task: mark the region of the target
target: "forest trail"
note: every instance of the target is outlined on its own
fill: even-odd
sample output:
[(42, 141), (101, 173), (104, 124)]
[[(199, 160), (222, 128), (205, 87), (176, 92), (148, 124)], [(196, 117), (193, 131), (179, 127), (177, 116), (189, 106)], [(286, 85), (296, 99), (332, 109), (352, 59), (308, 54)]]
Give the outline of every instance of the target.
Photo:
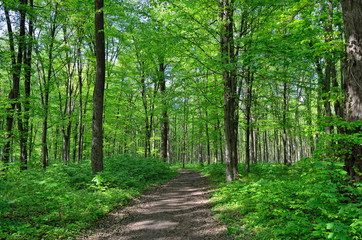
[(198, 240), (220, 240), (227, 239), (224, 232), (225, 228), (218, 223), (213, 217), (210, 211), (210, 203), (208, 198), (209, 180), (197, 172), (186, 170), (178, 170), (179, 176), (159, 187), (154, 188), (144, 195), (135, 200), (132, 206), (113, 212), (102, 221), (98, 229), (90, 236), (85, 237), (80, 239), (98, 239), (141, 240), (150, 240), (154, 239), (161, 240)]

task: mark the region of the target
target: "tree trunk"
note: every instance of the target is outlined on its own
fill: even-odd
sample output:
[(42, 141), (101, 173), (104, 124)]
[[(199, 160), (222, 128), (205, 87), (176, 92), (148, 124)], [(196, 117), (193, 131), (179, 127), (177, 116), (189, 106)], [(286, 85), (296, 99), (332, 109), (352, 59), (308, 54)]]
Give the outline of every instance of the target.
[(224, 127), (225, 149), (225, 163), (226, 181), (229, 182), (233, 181), (237, 176), (237, 169), (235, 169), (237, 158), (237, 144), (238, 120), (237, 116), (238, 104), (237, 88), (236, 73), (236, 61), (234, 47), (234, 38), (233, 36), (234, 32), (233, 27), (234, 23), (233, 19), (234, 9), (234, 0), (220, 0), (219, 2), (220, 20), (222, 24), (220, 35), (221, 56), (223, 64), (224, 96)]
[[(210, 144), (209, 127), (208, 121), (206, 121), (205, 129), (206, 133), (207, 149), (207, 164), (210, 165), (211, 163), (211, 157)], [(208, 112), (206, 108), (205, 110), (206, 118), (208, 118)]]
[[(141, 83), (141, 91), (142, 99), (145, 115), (145, 120), (144, 118), (145, 124), (145, 140), (144, 157), (146, 158), (150, 156), (151, 154), (151, 130), (149, 121), (148, 104), (147, 96), (146, 91), (145, 74), (142, 70), (141, 79), (140, 78)], [(139, 67), (142, 68), (143, 68), (143, 64)]]
[(287, 151), (287, 130), (286, 132), (287, 126), (287, 116), (286, 118), (287, 110), (287, 90), (288, 90), (287, 86), (287, 82), (285, 81), (283, 84), (283, 146), (284, 152), (283, 156), (284, 158), (283, 162), (285, 166), (286, 165), (288, 164)]
[(103, 106), (104, 98), (105, 76), (105, 48), (104, 27), (103, 0), (95, 0), (95, 27), (96, 49), (96, 79), (93, 96), (93, 116), (92, 143), (91, 162), (93, 174), (99, 172), (103, 170)]
[(161, 141), (160, 158), (166, 160), (168, 157), (168, 137), (169, 123), (167, 105), (166, 93), (166, 89), (165, 68), (164, 59), (163, 57), (160, 59), (158, 75), (159, 73), (159, 79), (160, 89), (163, 100), (161, 123)]
[(217, 127), (219, 131), (218, 138), (220, 153), (220, 160), (221, 164), (224, 164), (224, 155), (223, 146), (222, 142), (223, 138), (222, 132), (220, 124), (220, 120), (218, 118), (217, 123)]
[(82, 93), (83, 95), (83, 80), (82, 75), (83, 69), (81, 57), (81, 44), (82, 40), (80, 37), (79, 41), (79, 45), (77, 50), (78, 52), (78, 65), (77, 63), (78, 71), (78, 76), (79, 96), (79, 106), (78, 125), (78, 138), (77, 157), (77, 161), (78, 165), (82, 160), (83, 144), (83, 98)]
[(67, 126), (62, 128), (63, 139), (62, 154), (62, 159), (64, 164), (68, 164), (70, 160), (70, 151), (71, 129), (71, 121), (68, 121), (68, 125)]
[(56, 3), (54, 12), (54, 16), (51, 20), (52, 23), (50, 31), (50, 38), (51, 36), (48, 52), (48, 58), (49, 64), (48, 68), (47, 77), (45, 76), (44, 69), (44, 65), (42, 65), (43, 75), (43, 83), (41, 82), (40, 77), (40, 70), (38, 69), (39, 82), (38, 82), (40, 90), (42, 107), (44, 112), (44, 116), (42, 130), (42, 164), (43, 168), (46, 168), (48, 164), (47, 131), (48, 129), (48, 111), (49, 105), (50, 85), (50, 81), (52, 77), (53, 63), (53, 51), (55, 39), (55, 33), (57, 28), (56, 23), (58, 3)]
[(268, 155), (268, 146), (267, 135), (267, 131), (264, 131), (263, 136), (264, 140), (263, 141), (263, 161), (265, 162), (269, 162)]
[[(203, 148), (204, 148), (202, 140), (203, 136), (203, 124), (200, 124), (199, 127), (199, 136), (198, 134), (199, 139), (199, 143), (198, 158), (200, 164), (203, 165), (204, 161), (204, 159)], [(199, 118), (199, 120), (203, 121), (201, 120), (202, 118), (202, 113), (200, 107), (198, 110)]]
[[(20, 132), (20, 164), (21, 162), (20, 170), (24, 170), (27, 169), (27, 142), (28, 134), (29, 104), (26, 106), (24, 106), (24, 121), (21, 116), (22, 112), (22, 107), (21, 102), (17, 102), (18, 122), (18, 128)], [(25, 23), (26, 13), (24, 9), (20, 10), (21, 14), (20, 25), (20, 32), (19, 36), (20, 38), (19, 47), (19, 51), (23, 51), (23, 57), (24, 61), (27, 65), (24, 64), (26, 78), (24, 83), (25, 87), (25, 101), (29, 102), (30, 90), (30, 76), (26, 76), (31, 72), (30, 66), (31, 67), (26, 51), (28, 47), (25, 41)], [(22, 0), (21, 3), (27, 5), (28, 0)], [(29, 32), (33, 30), (29, 28)], [(21, 61), (17, 63), (21, 65)], [(31, 22), (28, 24), (32, 24)], [(31, 50), (29, 53), (31, 54)], [(20, 81), (20, 74), (19, 79)], [(19, 95), (20, 98), (20, 92)]]
[(59, 132), (59, 128), (57, 125), (55, 132), (54, 145), (53, 159), (55, 162), (58, 158), (58, 142)]
[[(21, 69), (23, 58), (23, 53), (25, 46), (25, 11), (23, 7), (21, 7), (20, 14), (21, 14), (20, 21), (20, 25), (19, 40), (17, 56), (15, 54), (15, 49), (14, 34), (12, 28), (10, 17), (8, 9), (5, 6), (5, 17), (6, 19), (9, 37), (9, 44), (10, 48), (12, 69), (11, 68), (13, 82), (12, 83), (12, 88), (9, 94), (8, 98), (11, 102), (11, 107), (7, 108), (6, 123), (5, 144), (2, 157), (2, 162), (6, 164), (9, 162), (11, 142), (13, 136), (12, 132), (13, 128), (14, 116), (16, 109), (18, 110), (18, 114), (21, 114), (21, 105), (18, 101), (20, 96), (20, 85)], [(22, 135), (23, 133), (22, 121), (19, 116), (18, 123), (19, 129)], [(24, 136), (21, 136), (21, 152), (24, 148)], [(21, 4), (25, 5), (26, 1), (22, 0)]]
[[(362, 121), (362, 41), (362, 30), (361, 26), (362, 18), (362, 1), (346, 0), (341, 0), (342, 6), (345, 34), (345, 38), (347, 43), (346, 50), (347, 57), (344, 70), (345, 92), (345, 111), (344, 116), (346, 121), (350, 123), (358, 121)], [(345, 160), (345, 169), (354, 181), (362, 181), (362, 145), (357, 143), (350, 143), (351, 153), (346, 155)], [(346, 131), (347, 134), (353, 134), (360, 133), (362, 129), (361, 125), (355, 129)]]
[[(323, 90), (323, 92), (322, 96), (324, 104), (326, 119), (326, 124), (325, 130), (328, 135), (330, 135), (332, 131), (331, 121), (332, 111), (331, 113), (330, 98), (331, 74), (333, 68), (332, 63), (333, 65), (333, 56), (331, 53), (327, 53), (326, 56), (326, 61), (325, 76), (324, 81), (322, 86)], [(325, 42), (328, 43), (332, 41), (333, 31), (333, 5), (332, 0), (329, 0), (328, 4), (329, 6), (329, 11), (328, 22), (324, 24), (326, 24), (325, 31), (326, 31)]]
[(250, 166), (251, 158), (250, 160), (251, 155), (250, 146), (250, 140), (251, 130), (250, 132), (251, 126), (251, 113), (252, 93), (252, 86), (253, 78), (248, 70), (246, 81), (246, 85), (245, 104), (245, 118), (246, 122), (245, 139), (246, 137), (245, 144), (245, 154), (246, 172), (249, 173), (250, 171)]
[[(30, 15), (29, 20), (28, 40), (27, 45), (27, 50), (24, 58), (25, 72), (25, 79), (24, 88), (25, 92), (24, 109), (24, 119), (23, 126), (24, 136), (23, 134), (24, 140), (23, 147), (21, 150), (21, 158), (20, 160), (26, 167), (28, 159), (29, 138), (29, 131), (30, 109), (30, 105), (31, 83), (31, 65), (32, 57), (33, 35), (33, 16)], [(30, 8), (33, 9), (33, 0), (30, 0)]]

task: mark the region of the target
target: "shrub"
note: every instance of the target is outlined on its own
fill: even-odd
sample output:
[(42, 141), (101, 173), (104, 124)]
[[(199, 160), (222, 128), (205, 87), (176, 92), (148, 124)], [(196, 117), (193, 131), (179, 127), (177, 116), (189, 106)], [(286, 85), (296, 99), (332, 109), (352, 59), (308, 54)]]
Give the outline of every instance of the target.
[(117, 206), (125, 204), (131, 198), (138, 194), (149, 186), (172, 178), (175, 174), (163, 161), (154, 159), (135, 159), (129, 156), (121, 156), (105, 159), (104, 171), (96, 175), (92, 174), (89, 161), (78, 165), (73, 164), (67, 165), (53, 165), (46, 169), (32, 169), (19, 173), (14, 168), (10, 168), (7, 174), (7, 181), (0, 181), (0, 239), (49, 239), (72, 238)]
[(292, 166), (288, 167), (282, 165), (267, 163), (260, 163), (253, 166), (250, 174), (245, 174), (245, 164), (240, 165), (241, 172), (240, 179), (229, 184), (224, 184), (224, 167), (220, 165), (206, 166), (200, 170), (205, 174), (218, 182), (218, 188), (213, 194), (214, 210), (220, 220), (228, 226), (228, 235), (238, 239), (362, 239), (362, 189), (361, 185), (349, 181), (346, 173), (342, 168), (342, 164), (305, 159)]

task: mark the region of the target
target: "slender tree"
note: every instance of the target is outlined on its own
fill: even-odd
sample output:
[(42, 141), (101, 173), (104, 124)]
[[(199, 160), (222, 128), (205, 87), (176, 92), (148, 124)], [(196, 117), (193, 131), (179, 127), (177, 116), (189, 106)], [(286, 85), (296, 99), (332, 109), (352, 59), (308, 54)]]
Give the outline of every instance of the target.
[[(11, 145), (11, 140), (13, 133), (14, 114), (21, 114), (21, 103), (19, 102), (20, 92), (20, 81), (24, 51), (26, 49), (25, 38), (25, 24), (26, 14), (25, 7), (27, 3), (27, 0), (22, 0), (20, 8), (20, 25), (18, 50), (16, 55), (15, 49), (15, 45), (14, 34), (12, 27), (8, 6), (4, 6), (5, 15), (9, 37), (9, 44), (11, 56), (12, 89), (9, 94), (8, 98), (11, 102), (11, 106), (7, 109), (6, 122), (5, 147), (4, 147), (2, 156), (2, 160), (5, 164), (9, 162), (10, 149)], [(22, 123), (22, 120), (19, 116), (18, 121), (18, 127), (21, 133), (21, 147), (22, 155), (21, 159), (23, 164), (26, 164), (26, 159), (24, 155), (24, 150), (26, 150), (25, 141), (24, 131)]]
[(164, 57), (161, 57), (159, 64), (158, 74), (159, 76), (159, 84), (161, 93), (163, 100), (162, 105), (161, 129), (161, 145), (160, 156), (161, 158), (166, 160), (168, 155), (168, 140), (169, 122), (167, 106), (166, 91), (166, 85), (165, 70)]
[(105, 76), (105, 49), (104, 26), (103, 0), (95, 0), (95, 28), (96, 50), (96, 79), (93, 96), (93, 117), (92, 146), (91, 159), (92, 171), (95, 173), (99, 172), (103, 170), (103, 106), (104, 98)]
[(222, 28), (220, 34), (221, 56), (223, 67), (224, 93), (224, 126), (225, 148), (225, 161), (226, 181), (229, 182), (233, 181), (237, 176), (237, 170), (236, 166), (237, 158), (237, 146), (238, 124), (238, 100), (237, 91), (236, 68), (236, 60), (234, 48), (234, 32), (233, 28), (234, 24), (233, 18), (234, 12), (234, 0), (220, 0), (219, 2), (220, 20), (222, 24)]
[[(21, 141), (22, 142), (21, 147), (22, 145), (21, 151), (20, 162), (24, 163), (25, 167), (27, 165), (28, 157), (28, 148), (30, 139), (29, 138), (29, 131), (30, 109), (30, 105), (31, 83), (31, 64), (32, 60), (33, 38), (33, 22), (34, 14), (31, 12), (29, 19), (28, 39), (24, 58), (25, 78), (24, 87), (25, 91), (24, 110), (23, 135)], [(34, 3), (33, 5), (33, 0), (30, 0), (30, 7), (31, 11), (33, 11)]]

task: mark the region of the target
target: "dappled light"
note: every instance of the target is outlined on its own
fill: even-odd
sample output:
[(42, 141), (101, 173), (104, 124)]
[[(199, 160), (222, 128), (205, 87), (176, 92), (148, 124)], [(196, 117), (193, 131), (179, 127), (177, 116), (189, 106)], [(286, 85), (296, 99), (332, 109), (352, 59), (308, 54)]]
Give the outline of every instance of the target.
[(179, 176), (166, 184), (153, 190), (139, 199), (129, 208), (121, 209), (120, 213), (124, 212), (128, 215), (117, 224), (113, 224), (117, 221), (113, 215), (109, 216), (100, 223), (106, 225), (99, 229), (95, 230), (96, 233), (87, 238), (81, 239), (118, 239), (123, 240), (140, 239), (159, 239), (167, 240), (198, 239), (202, 240), (209, 239), (219, 240), (226, 239), (226, 235), (222, 232), (226, 229), (214, 220), (209, 210), (210, 204), (208, 197), (209, 183), (208, 179), (193, 171), (179, 170)]
[(300, 240), (321, 239), (357, 240), (362, 238), (362, 0), (106, 0), (0, 0), (0, 240), (40, 239), (156, 239), (160, 240), (205, 239), (296, 239)]

